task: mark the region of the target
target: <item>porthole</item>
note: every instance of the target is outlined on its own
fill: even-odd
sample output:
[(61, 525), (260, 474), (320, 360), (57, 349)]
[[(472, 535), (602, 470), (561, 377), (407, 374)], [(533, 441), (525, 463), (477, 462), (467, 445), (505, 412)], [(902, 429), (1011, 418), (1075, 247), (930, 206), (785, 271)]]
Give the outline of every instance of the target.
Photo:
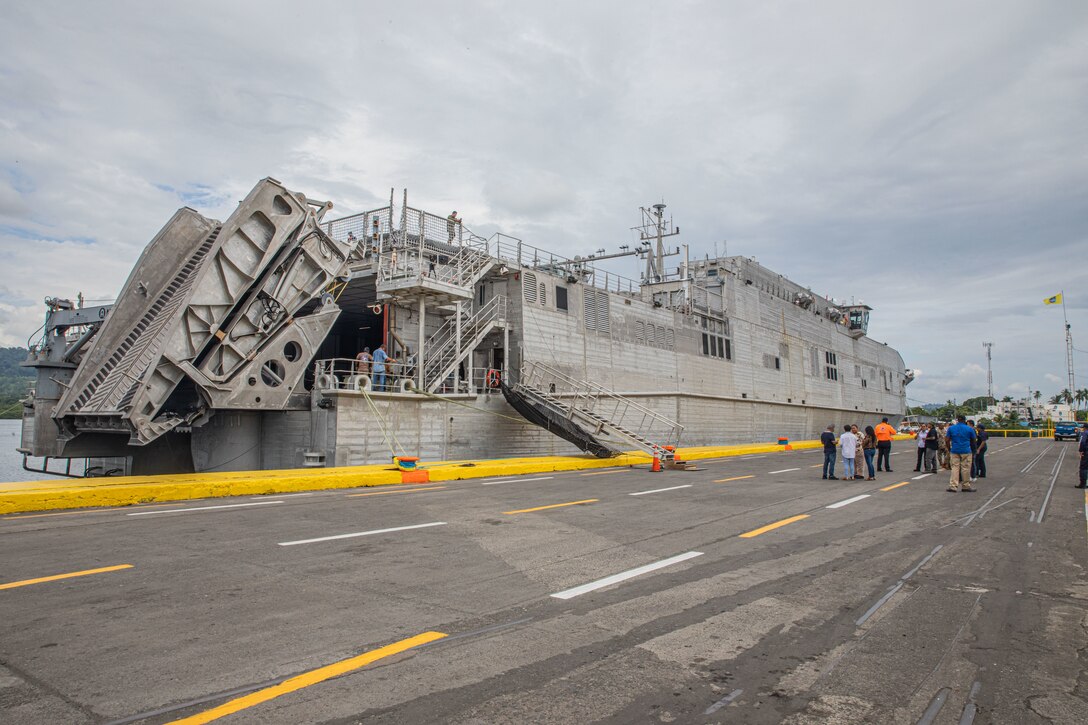
[(291, 341), (286, 343), (283, 349), (283, 354), (286, 361), (290, 363), (294, 362), (300, 359), (302, 354), (301, 346), (296, 341)]
[(284, 380), (285, 370), (283, 364), (277, 360), (273, 359), (265, 362), (261, 368), (261, 381), (266, 385), (270, 387), (277, 387), (282, 384)]

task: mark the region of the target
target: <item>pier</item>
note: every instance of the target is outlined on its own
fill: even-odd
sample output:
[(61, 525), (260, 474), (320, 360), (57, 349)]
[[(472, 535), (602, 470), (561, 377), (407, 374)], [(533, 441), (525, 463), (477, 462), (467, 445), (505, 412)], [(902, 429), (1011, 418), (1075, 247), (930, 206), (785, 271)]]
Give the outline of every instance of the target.
[(5, 562), (0, 577), (0, 710), (7, 721), (23, 723), (578, 722), (973, 722), (1076, 722), (1084, 719), (1078, 655), (1086, 647), (1084, 573), (1088, 499), (1074, 488), (1073, 444), (1013, 438), (991, 440), (990, 473), (974, 494), (946, 494), (944, 475), (914, 474), (911, 442), (896, 443), (893, 472), (874, 481), (820, 481), (821, 452), (808, 447), (700, 458), (697, 470), (658, 472), (596, 460), (593, 468), (270, 494), (152, 502), (129, 506), (15, 513), (0, 517)]

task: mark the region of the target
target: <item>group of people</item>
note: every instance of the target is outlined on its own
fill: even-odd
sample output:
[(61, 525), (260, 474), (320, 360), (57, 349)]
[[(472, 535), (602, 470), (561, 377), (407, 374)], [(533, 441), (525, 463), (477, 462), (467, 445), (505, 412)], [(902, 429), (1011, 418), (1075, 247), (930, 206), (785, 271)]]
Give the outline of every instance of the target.
[(355, 358), (355, 374), (368, 375), (372, 380), (372, 389), (376, 391), (386, 391), (394, 388), (397, 378), (409, 378), (414, 374), (415, 356), (409, 352), (404, 362), (400, 362), (394, 357), (387, 354), (383, 344), (379, 344), (377, 348), (372, 353), (369, 347), (365, 347)]
[[(985, 455), (988, 448), (988, 434), (984, 426), (959, 416), (954, 424), (922, 424), (916, 435), (917, 462), (914, 471), (936, 473), (939, 467), (950, 472), (949, 492), (972, 492), (977, 479), (986, 477)], [(884, 417), (877, 427), (867, 426), (862, 433), (857, 425), (845, 425), (842, 434), (836, 439), (835, 426), (830, 424), (821, 436), (824, 451), (823, 480), (840, 480), (834, 475), (837, 451), (841, 451), (844, 479), (874, 480), (877, 472), (892, 472), (890, 465), (891, 443), (896, 431)], [(1081, 439), (1082, 462), (1081, 479), (1083, 485), (1088, 469), (1088, 423)]]
[[(845, 425), (842, 435), (836, 440), (834, 425), (829, 425), (821, 436), (824, 452), (823, 472), (822, 479), (827, 480), (840, 480), (835, 475), (836, 450), (837, 446), (841, 449), (843, 465), (843, 479), (875, 480), (875, 473), (883, 471), (892, 472), (890, 465), (891, 443), (896, 431), (885, 416), (877, 427), (867, 426), (862, 433), (856, 424)], [(865, 465), (865, 471), (861, 466), (861, 460)]]
[[(936, 473), (939, 467), (944, 470), (954, 470), (952, 445), (953, 441), (952, 429), (957, 425), (963, 424), (973, 432), (974, 437), (967, 435), (966, 431), (959, 429), (956, 435), (967, 438), (968, 452), (961, 455), (970, 455), (968, 483), (973, 483), (979, 478), (986, 478), (986, 456), (989, 435), (984, 424), (969, 420), (958, 420), (957, 423), (947, 426), (943, 423), (922, 424), (916, 434), (917, 452), (916, 472)], [(960, 448), (966, 447), (961, 444)]]

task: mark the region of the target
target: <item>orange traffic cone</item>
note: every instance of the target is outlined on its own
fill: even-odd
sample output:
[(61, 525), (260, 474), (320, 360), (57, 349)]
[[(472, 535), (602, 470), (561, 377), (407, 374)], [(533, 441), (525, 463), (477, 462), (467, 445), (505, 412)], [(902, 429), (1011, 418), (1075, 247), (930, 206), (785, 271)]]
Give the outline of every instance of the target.
[(653, 459), (651, 471), (654, 472), (661, 472), (662, 468), (661, 463), (659, 456), (655, 453)]

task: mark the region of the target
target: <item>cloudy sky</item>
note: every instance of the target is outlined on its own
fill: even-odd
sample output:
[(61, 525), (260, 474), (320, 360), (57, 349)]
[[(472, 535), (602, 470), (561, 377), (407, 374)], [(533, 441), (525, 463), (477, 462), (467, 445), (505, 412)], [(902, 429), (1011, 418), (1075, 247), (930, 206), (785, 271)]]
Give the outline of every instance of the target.
[[(713, 254), (716, 242), (835, 298), (860, 298), (875, 308), (871, 335), (892, 345), (923, 375), (907, 389), (913, 403), (985, 393), (984, 339), (993, 343), (997, 395), (1042, 389), (1048, 396), (1066, 385), (1061, 308), (1043, 307), (1042, 300), (1064, 288), (1078, 348), (1088, 347), (1088, 2), (576, 2), (524, 3), (5, 2), (0, 48), (0, 345), (23, 345), (41, 323), (45, 295), (112, 299), (145, 244), (180, 205), (223, 219), (259, 178), (272, 175), (294, 189), (335, 202), (334, 215), (380, 206), (392, 187), (408, 187), (411, 204), (443, 214), (456, 207), (474, 231), (502, 230), (535, 245), (574, 255), (628, 243), (641, 206), (665, 200), (694, 255)], [(1088, 387), (1088, 354), (1077, 352), (1078, 387)]]

